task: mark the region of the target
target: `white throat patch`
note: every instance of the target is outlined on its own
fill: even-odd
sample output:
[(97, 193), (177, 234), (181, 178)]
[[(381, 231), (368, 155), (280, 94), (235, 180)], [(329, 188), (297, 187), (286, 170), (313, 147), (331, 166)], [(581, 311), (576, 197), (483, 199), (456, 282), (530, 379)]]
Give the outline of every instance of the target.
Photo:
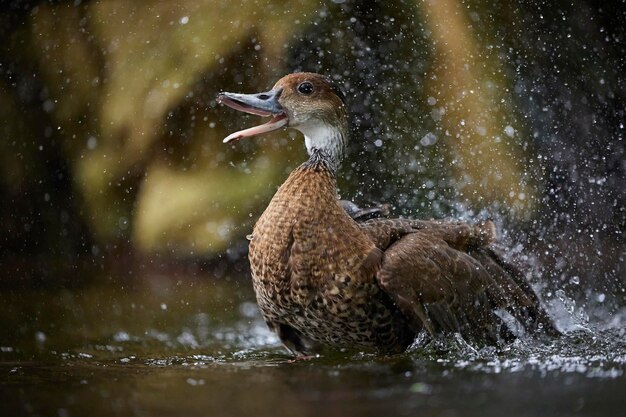
[(320, 121), (316, 123), (305, 123), (295, 128), (302, 132), (305, 138), (305, 145), (310, 156), (314, 149), (326, 152), (334, 161), (339, 166), (345, 150), (345, 139), (340, 130), (333, 126)]

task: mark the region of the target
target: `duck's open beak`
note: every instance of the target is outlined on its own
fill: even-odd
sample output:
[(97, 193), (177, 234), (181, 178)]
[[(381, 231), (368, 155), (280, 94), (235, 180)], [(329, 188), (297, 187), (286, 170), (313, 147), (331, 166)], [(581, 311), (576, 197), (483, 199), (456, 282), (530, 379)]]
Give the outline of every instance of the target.
[(220, 93), (217, 98), (217, 102), (228, 106), (234, 109), (244, 112), (267, 117), (273, 116), (267, 123), (233, 133), (226, 137), (223, 141), (225, 143), (243, 138), (257, 135), (280, 129), (288, 124), (288, 118), (278, 100), (283, 89), (281, 88), (262, 93), (254, 94)]

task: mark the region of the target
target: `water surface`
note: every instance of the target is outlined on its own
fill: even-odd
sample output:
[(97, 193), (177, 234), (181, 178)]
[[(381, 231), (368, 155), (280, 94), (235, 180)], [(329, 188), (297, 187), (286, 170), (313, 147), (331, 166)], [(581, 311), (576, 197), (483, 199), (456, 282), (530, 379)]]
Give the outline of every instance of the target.
[(293, 361), (260, 319), (248, 280), (223, 280), (175, 279), (163, 276), (123, 286), (107, 282), (76, 290), (26, 290), (0, 294), (0, 415), (108, 416), (112, 415), (233, 416), (243, 415), (274, 416), (425, 415), (429, 416), (576, 415), (585, 416), (618, 415), (626, 405), (626, 348), (622, 317), (608, 317), (605, 324), (579, 326), (560, 340), (521, 340), (499, 351), (487, 349), (477, 352), (462, 346), (444, 352), (438, 349), (417, 349), (401, 355), (382, 357), (369, 354), (339, 353), (305, 361)]

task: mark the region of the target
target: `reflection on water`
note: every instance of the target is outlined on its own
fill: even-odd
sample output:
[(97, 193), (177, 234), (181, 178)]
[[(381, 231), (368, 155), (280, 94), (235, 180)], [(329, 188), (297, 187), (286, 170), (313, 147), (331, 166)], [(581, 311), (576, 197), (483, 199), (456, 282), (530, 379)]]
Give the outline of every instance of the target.
[(604, 415), (623, 409), (626, 389), (626, 351), (623, 316), (606, 318), (613, 324), (609, 329), (571, 332), (561, 340), (530, 341), (522, 339), (498, 352), (492, 350), (452, 349), (446, 353), (429, 347), (390, 357), (378, 357), (368, 354), (338, 354), (307, 361), (292, 361), (259, 317), (248, 281), (175, 280), (160, 278), (127, 287), (105, 284), (72, 291), (25, 291), (1, 294), (0, 317), (0, 415), (230, 415), (381, 415), (501, 415), (504, 409), (508, 415), (557, 415), (561, 414)]

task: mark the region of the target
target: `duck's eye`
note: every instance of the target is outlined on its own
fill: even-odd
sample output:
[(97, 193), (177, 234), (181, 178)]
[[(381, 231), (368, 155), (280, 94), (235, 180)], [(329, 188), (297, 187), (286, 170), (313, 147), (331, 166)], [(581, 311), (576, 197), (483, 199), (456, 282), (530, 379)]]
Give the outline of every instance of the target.
[(308, 81), (307, 81), (300, 83), (297, 88), (298, 92), (305, 95), (309, 95), (313, 92), (314, 88), (312, 83)]

